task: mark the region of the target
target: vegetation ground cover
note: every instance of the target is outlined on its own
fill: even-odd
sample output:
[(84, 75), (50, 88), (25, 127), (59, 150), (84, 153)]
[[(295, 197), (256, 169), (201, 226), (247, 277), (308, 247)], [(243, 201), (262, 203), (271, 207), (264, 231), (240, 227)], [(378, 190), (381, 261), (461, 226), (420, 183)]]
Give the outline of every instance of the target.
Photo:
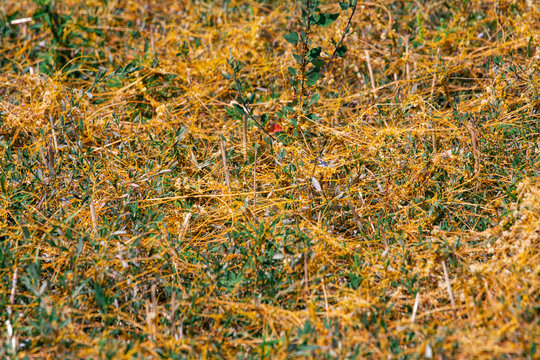
[(2, 0), (0, 4), (0, 282), (1, 357), (12, 358), (411, 358), (538, 358), (539, 318), (540, 162), (540, 7), (536, 1), (503, 0), (338, 2), (321, 0), (313, 27), (307, 32), (301, 9), (310, 1), (230, 0), (216, 1), (72, 0)]

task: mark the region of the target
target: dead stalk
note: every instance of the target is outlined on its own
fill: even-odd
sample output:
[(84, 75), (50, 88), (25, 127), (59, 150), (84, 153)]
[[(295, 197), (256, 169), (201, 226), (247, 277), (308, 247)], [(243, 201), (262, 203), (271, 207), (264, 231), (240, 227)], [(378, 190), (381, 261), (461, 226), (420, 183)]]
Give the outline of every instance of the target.
[(355, 222), (357, 226), (359, 231), (362, 232), (361, 221), (354, 205), (352, 202), (353, 201), (348, 200), (348, 204), (352, 214)]
[[(436, 67), (433, 72), (433, 77), (431, 85), (431, 87), (429, 99), (432, 99), (437, 81), (437, 74)], [(440, 48), (437, 48), (437, 60), (438, 60), (440, 53)]]
[(258, 153), (258, 149), (256, 146), (254, 149), (254, 159), (253, 178), (253, 204), (255, 207), (256, 203), (257, 185), (256, 179), (257, 161)]
[(242, 150), (245, 162), (246, 160), (247, 162), (247, 116), (244, 114), (242, 118), (242, 139), (243, 145)]
[(325, 300), (326, 318), (328, 321), (329, 317), (329, 308), (327, 295), (325, 285), (324, 279), (322, 279), (323, 291), (324, 298)]
[(306, 295), (307, 296), (309, 297), (310, 292), (309, 287), (309, 278), (308, 259), (308, 253), (306, 250), (304, 253), (304, 279)]
[(445, 281), (451, 302), (452, 307), (455, 309), (455, 302), (448, 274), (446, 265), (445, 260), (442, 260), (442, 265), (445, 278)]
[(229, 193), (231, 189), (229, 188), (231, 187), (230, 176), (227, 160), (226, 152), (225, 147), (223, 140), (221, 142), (221, 150), (222, 160), (227, 186)]
[(177, 307), (176, 296), (176, 292), (174, 291), (172, 292), (171, 301), (171, 313), (170, 317), (171, 325), (171, 334), (177, 341), (179, 338), (179, 334), (177, 333), (176, 324), (176, 313)]
[(156, 52), (155, 47), (154, 29), (154, 28), (155, 27), (151, 26), (151, 32), (150, 30), (151, 39), (151, 43), (152, 53), (155, 57)]
[(97, 233), (98, 227), (98, 218), (93, 198), (91, 198), (90, 201), (90, 212), (91, 216), (93, 233)]
[(7, 308), (8, 315), (11, 316), (12, 312), (12, 310), (11, 305), (15, 305), (15, 300), (16, 290), (18, 278), (18, 268), (16, 267), (14, 271), (12, 282), (11, 292), (10, 293), (9, 304), (10, 304)]
[(48, 161), (47, 163), (51, 174), (51, 176), (55, 177), (56, 176), (55, 165), (55, 151), (52, 146), (50, 140), (49, 141), (47, 145), (47, 149)]
[(54, 143), (54, 150), (56, 151), (58, 148), (58, 142), (55, 130), (55, 127), (53, 119), (51, 115), (49, 115), (49, 119), (51, 126), (51, 132)]
[(473, 120), (471, 120), (469, 124), (469, 130), (471, 137), (471, 144), (473, 152), (474, 164), (474, 175), (477, 175), (479, 171), (479, 161), (480, 163), (479, 154), (477, 143), (477, 138), (475, 129), (475, 125)]
[(190, 219), (192, 215), (192, 213), (186, 213), (182, 227), (181, 232), (178, 239), (179, 242), (183, 241), (184, 238), (187, 231)]
[(152, 284), (151, 289), (152, 310), (152, 313), (153, 311), (155, 317), (157, 317), (157, 307), (156, 288), (156, 284)]
[(416, 318), (416, 316), (420, 301), (420, 292), (419, 290), (416, 294), (415, 300), (413, 308), (413, 310), (411, 318), (411, 323), (414, 323)]
[(434, 129), (432, 125), (432, 122), (431, 119), (427, 126), (431, 133), (432, 148), (432, 152), (435, 153), (437, 148), (437, 142), (435, 133)]
[(366, 61), (368, 68), (371, 83), (372, 91), (373, 95), (376, 96), (376, 85), (375, 81), (371, 64), (369, 52), (366, 49), (365, 51)]
[(151, 306), (148, 301), (145, 302), (145, 306), (146, 316), (147, 326), (149, 330), (151, 339), (155, 339), (154, 322), (154, 314), (151, 310)]
[(405, 61), (406, 66), (406, 72), (407, 88), (408, 93), (410, 89), (410, 84), (411, 78), (410, 73), (409, 54), (409, 38), (405, 36), (406, 57), (406, 63)]

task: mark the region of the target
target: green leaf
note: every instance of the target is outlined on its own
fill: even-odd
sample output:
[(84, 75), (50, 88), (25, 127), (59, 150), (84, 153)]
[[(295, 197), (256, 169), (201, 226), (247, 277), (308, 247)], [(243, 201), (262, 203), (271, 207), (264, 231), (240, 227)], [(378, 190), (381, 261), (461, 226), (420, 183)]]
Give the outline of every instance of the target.
[(320, 118), (319, 116), (313, 113), (309, 114), (306, 117), (309, 119), (313, 121), (319, 120)]
[(294, 108), (290, 106), (285, 105), (285, 106), (282, 107), (282, 111), (286, 114), (294, 112)]
[(308, 104), (308, 106), (312, 106), (314, 104), (320, 99), (320, 95), (319, 93), (315, 93), (311, 98)]
[(321, 59), (313, 59), (311, 62), (312, 64), (318, 68), (322, 68), (325, 64), (325, 61)]
[(339, 16), (339, 14), (325, 14), (321, 13), (316, 20), (316, 24), (320, 26), (325, 27), (331, 25)]
[(298, 124), (297, 119), (292, 117), (290, 118), (288, 118), (288, 120), (292, 127), (296, 127)]
[(347, 10), (349, 7), (349, 3), (347, 2), (340, 2), (340, 6), (342, 10)]
[(52, 27), (52, 23), (51, 20), (50, 15), (49, 13), (45, 13), (43, 16), (43, 17), (45, 21), (49, 27)]
[(336, 54), (338, 57), (342, 57), (345, 56), (347, 49), (347, 48), (344, 44), (336, 49)]
[(288, 70), (291, 76), (295, 76), (297, 73), (296, 69), (292, 67), (288, 67)]
[(296, 32), (292, 32), (283, 36), (287, 42), (292, 43), (290, 44), (296, 45), (298, 42), (299, 41), (299, 37), (297, 33)]
[(310, 49), (308, 53), (308, 56), (312, 58), (318, 58), (320, 56), (322, 49), (321, 47), (316, 47), (311, 49)]
[(308, 76), (306, 84), (309, 86), (314, 86), (319, 78), (320, 74), (317, 72), (316, 72), (309, 75)]

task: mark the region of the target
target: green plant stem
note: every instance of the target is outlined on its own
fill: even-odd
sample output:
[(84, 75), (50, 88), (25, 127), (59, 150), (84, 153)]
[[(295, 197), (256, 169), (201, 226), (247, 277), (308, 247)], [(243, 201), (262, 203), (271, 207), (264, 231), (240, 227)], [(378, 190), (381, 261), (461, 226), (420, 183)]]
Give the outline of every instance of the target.
[[(328, 69), (330, 65), (337, 55), (337, 52), (339, 48), (345, 39), (349, 32), (351, 26), (352, 20), (355, 14), (357, 7), (358, 1), (355, 1), (352, 10), (351, 14), (348, 19), (347, 24), (341, 37), (337, 44), (336, 44), (333, 52), (331, 56), (322, 69), (321, 68), (320, 74), (323, 75)], [(314, 88), (309, 92), (308, 97), (310, 97), (311, 96), (314, 90)]]
[(304, 104), (303, 103), (305, 92), (305, 82), (307, 62), (307, 57), (309, 42), (309, 38), (311, 27), (310, 12), (311, 14), (311, 0), (307, 0), (306, 5), (306, 19), (307, 23), (305, 29), (305, 37), (302, 41), (302, 59), (300, 71), (301, 80), (300, 99), (300, 103)]

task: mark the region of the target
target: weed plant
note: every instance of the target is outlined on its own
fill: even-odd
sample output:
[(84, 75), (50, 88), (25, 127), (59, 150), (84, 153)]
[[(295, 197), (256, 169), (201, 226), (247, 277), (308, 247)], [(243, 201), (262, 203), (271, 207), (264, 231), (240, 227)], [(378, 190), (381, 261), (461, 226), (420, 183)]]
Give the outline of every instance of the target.
[(540, 7), (536, 1), (515, 0), (423, 1), (317, 1), (225, 0), (221, 1), (44, 0), (0, 1), (0, 356), (4, 358), (227, 358), (450, 359), (459, 358), (538, 359), (539, 318), (540, 170)]

